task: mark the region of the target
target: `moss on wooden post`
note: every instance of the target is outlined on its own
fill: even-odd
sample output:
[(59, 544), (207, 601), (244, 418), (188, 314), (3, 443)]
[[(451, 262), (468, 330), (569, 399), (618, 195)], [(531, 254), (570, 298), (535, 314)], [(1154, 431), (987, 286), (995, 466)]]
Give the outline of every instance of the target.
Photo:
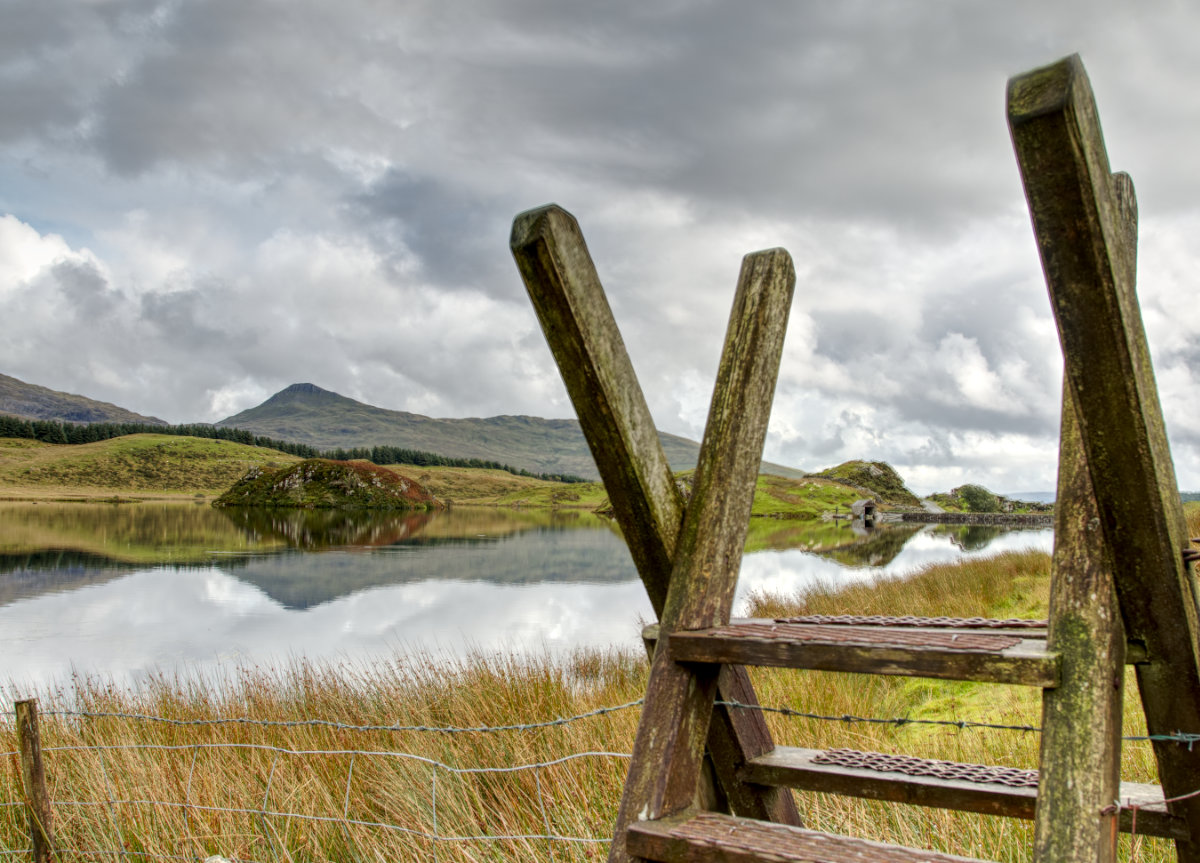
[(669, 656), (670, 633), (677, 629), (709, 626), (729, 619), (779, 365), (795, 279), (791, 257), (780, 248), (749, 255), (744, 259), (701, 449), (691, 498), (683, 522), (646, 695), (609, 857), (610, 863), (629, 860), (625, 831), (632, 822), (656, 819), (695, 805), (704, 743), (708, 735), (720, 665), (680, 665)]
[[(556, 360), (655, 614), (662, 616), (685, 508), (667, 462), (650, 414), (577, 221), (571, 214), (553, 204), (517, 215), (510, 238), (511, 249), (552, 352)], [(801, 820), (790, 790), (749, 785), (738, 778), (737, 771), (749, 760), (773, 749), (773, 742), (762, 713), (721, 707), (717, 710), (707, 744), (721, 789), (708, 788), (707, 800), (728, 806), (735, 814), (800, 826)], [(747, 704), (757, 703), (745, 668), (723, 668), (718, 686), (723, 700)]]
[[(1079, 58), (1074, 56), (1012, 79), (1008, 87), (1009, 123), (1065, 359), (1065, 383), (1076, 414), (1087, 473), (1095, 495), (1097, 531), (1109, 552), (1121, 615), (1128, 638), (1144, 644), (1150, 661), (1137, 666), (1138, 683), (1151, 735), (1200, 731), (1200, 629), (1193, 576), (1181, 558), (1186, 541), (1182, 512), (1135, 290), (1135, 247), (1126, 238), (1136, 209), (1130, 181), (1111, 173), (1090, 85)], [(1167, 798), (1193, 792), (1200, 769), (1200, 750), (1156, 740), (1155, 754)], [(1171, 804), (1171, 813), (1184, 817), (1192, 830), (1192, 841), (1176, 843), (1181, 861), (1200, 861), (1200, 797)]]

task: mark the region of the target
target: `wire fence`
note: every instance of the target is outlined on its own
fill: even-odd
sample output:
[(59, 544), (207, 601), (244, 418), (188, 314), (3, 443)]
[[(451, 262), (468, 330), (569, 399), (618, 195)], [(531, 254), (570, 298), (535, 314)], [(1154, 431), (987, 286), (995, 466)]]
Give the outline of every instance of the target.
[[(268, 720), (245, 717), (188, 719), (117, 711), (51, 710), (43, 713), (50, 743), (42, 747), (55, 826), (57, 859), (278, 861), (383, 859), (470, 860), (506, 859), (591, 860), (605, 856), (629, 753), (620, 749), (579, 747), (579, 741), (605, 738), (593, 729), (576, 734), (578, 727), (631, 713), (643, 703), (640, 699), (567, 716), (526, 723), (467, 727), (420, 724), (358, 724), (321, 719)], [(13, 767), (0, 810), (0, 860), (32, 854), (16, 747), (0, 753)], [(786, 717), (848, 724), (926, 725), (1038, 734), (1038, 726), (901, 717), (889, 718), (819, 714), (787, 708), (719, 702), (728, 708), (765, 711)], [(327, 745), (282, 745), (249, 737), (281, 731)], [(1200, 734), (1127, 735), (1127, 741), (1166, 740), (1192, 747)], [(121, 726), (154, 726), (163, 737), (157, 741), (112, 742), (142, 736)], [(632, 715), (623, 721), (617, 735), (630, 743)], [(183, 739), (184, 735), (225, 735), (220, 739)], [(403, 749), (382, 745), (389, 741), (410, 744)], [(558, 749), (559, 755), (529, 757)]]
[[(46, 744), (39, 748), (46, 766), (57, 859), (231, 860), (240, 861), (399, 859), (453, 860), (505, 859), (590, 860), (605, 856), (615, 810), (603, 803), (618, 800), (629, 752), (578, 746), (580, 740), (612, 738), (608, 730), (576, 729), (639, 708), (639, 700), (540, 721), (492, 726), (459, 726), (357, 724), (317, 719), (278, 721), (245, 718), (182, 719), (141, 713), (53, 710), (41, 714)], [(0, 859), (32, 854), (19, 766), (19, 747), (0, 753), (14, 767), (0, 802)], [(160, 740), (115, 743), (147, 734), (120, 726), (156, 726)], [(281, 745), (260, 738), (281, 732), (296, 742), (321, 742), (326, 745)], [(618, 738), (630, 740), (636, 713), (616, 729)], [(598, 800), (596, 807), (580, 806), (580, 801)]]

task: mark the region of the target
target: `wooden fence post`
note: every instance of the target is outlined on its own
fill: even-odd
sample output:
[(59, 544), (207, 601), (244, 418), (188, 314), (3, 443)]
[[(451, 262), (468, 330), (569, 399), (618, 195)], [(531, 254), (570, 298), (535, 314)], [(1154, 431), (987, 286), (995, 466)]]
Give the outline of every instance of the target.
[(36, 699), (29, 699), (15, 702), (18, 744), (32, 845), (32, 858), (35, 863), (49, 863), (53, 850), (52, 815), (42, 759)]

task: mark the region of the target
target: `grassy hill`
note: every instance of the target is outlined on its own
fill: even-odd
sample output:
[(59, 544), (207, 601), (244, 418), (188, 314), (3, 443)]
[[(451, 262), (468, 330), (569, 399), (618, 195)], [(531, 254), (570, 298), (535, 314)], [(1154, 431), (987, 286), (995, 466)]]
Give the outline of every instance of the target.
[[(23, 439), (0, 438), (0, 499), (153, 499), (218, 497), (244, 476), (251, 467), (272, 468), (289, 466), (302, 460), (277, 451), (220, 440), (152, 434), (137, 434), (89, 444), (59, 445)], [(415, 481), (443, 502), (460, 505), (502, 506), (523, 509), (594, 511), (608, 504), (602, 483), (561, 483), (489, 469), (400, 465), (386, 466)], [(831, 510), (845, 512), (860, 493), (844, 484), (820, 478), (788, 478), (763, 473), (759, 478), (753, 516), (789, 520), (812, 520)]]
[(0, 496), (37, 498), (170, 497), (220, 494), (244, 475), (251, 466), (274, 467), (292, 463), (300, 459), (277, 451), (217, 440), (150, 434), (137, 434), (89, 444), (57, 445), (22, 439), (0, 438)]
[(31, 420), (45, 420), (78, 423), (101, 422), (132, 422), (166, 426), (166, 422), (155, 417), (148, 417), (106, 402), (101, 402), (78, 395), (52, 390), (45, 387), (27, 383), (0, 373), (0, 412)]
[[(326, 450), (338, 448), (392, 446), (421, 450), (451, 457), (489, 460), (538, 473), (569, 474), (598, 480), (598, 474), (578, 421), (571, 419), (548, 419), (526, 416), (437, 419), (421, 415), (375, 407), (310, 384), (294, 384), (259, 405), (220, 421), (215, 425), (245, 429), (260, 435), (307, 444)], [(699, 443), (662, 432), (658, 433), (671, 466), (678, 471), (695, 467)], [(771, 464), (766, 468), (779, 473), (799, 475), (798, 471)]]
[(853, 460), (811, 475), (812, 478), (821, 478), (834, 481), (878, 499), (881, 503), (896, 506), (920, 506), (920, 501), (904, 484), (903, 480), (887, 462), (877, 462)]

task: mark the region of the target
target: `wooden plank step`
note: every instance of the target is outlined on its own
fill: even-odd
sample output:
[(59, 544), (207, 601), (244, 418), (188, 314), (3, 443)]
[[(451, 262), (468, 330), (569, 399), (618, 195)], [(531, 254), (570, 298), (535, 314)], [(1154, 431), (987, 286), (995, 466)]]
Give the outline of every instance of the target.
[[(739, 777), (750, 783), (955, 810), (1028, 819), (1034, 818), (1037, 795), (1037, 771), (1007, 771), (995, 773), (995, 781), (975, 781), (967, 776), (986, 776), (996, 768), (860, 752), (858, 759), (847, 750), (821, 750), (779, 746), (773, 751), (748, 761), (739, 771)], [(1137, 806), (1136, 833), (1174, 839), (1188, 839), (1189, 833), (1185, 821), (1168, 814), (1159, 785), (1122, 782), (1119, 797), (1122, 804)], [(1122, 809), (1119, 828), (1127, 833), (1133, 830), (1133, 810)]]
[[(1004, 631), (1014, 635), (1017, 631), (1024, 640), (1045, 642), (1047, 632), (1045, 620), (1011, 618), (1007, 619), (896, 616), (810, 615), (784, 618), (736, 618), (730, 621), (730, 625), (763, 624), (806, 624), (810, 625), (868, 627), (883, 629), (893, 628), (906, 631), (971, 632), (994, 633)], [(1147, 661), (1146, 649), (1140, 642), (1130, 641), (1126, 645), (1125, 664), (1136, 665)], [(658, 639), (659, 624), (653, 623), (644, 627), (642, 637), (650, 650)]]
[(669, 653), (676, 662), (720, 663), (980, 681), (1054, 688), (1059, 682), (1059, 655), (1047, 650), (1044, 638), (1029, 638), (1018, 632), (955, 631), (950, 629), (781, 623), (767, 620), (745, 620), (706, 629), (672, 633)]
[(635, 857), (667, 863), (852, 863), (969, 863), (973, 858), (919, 850), (805, 829), (708, 812), (688, 812), (655, 821), (635, 822), (630, 826), (627, 836), (627, 850)]

